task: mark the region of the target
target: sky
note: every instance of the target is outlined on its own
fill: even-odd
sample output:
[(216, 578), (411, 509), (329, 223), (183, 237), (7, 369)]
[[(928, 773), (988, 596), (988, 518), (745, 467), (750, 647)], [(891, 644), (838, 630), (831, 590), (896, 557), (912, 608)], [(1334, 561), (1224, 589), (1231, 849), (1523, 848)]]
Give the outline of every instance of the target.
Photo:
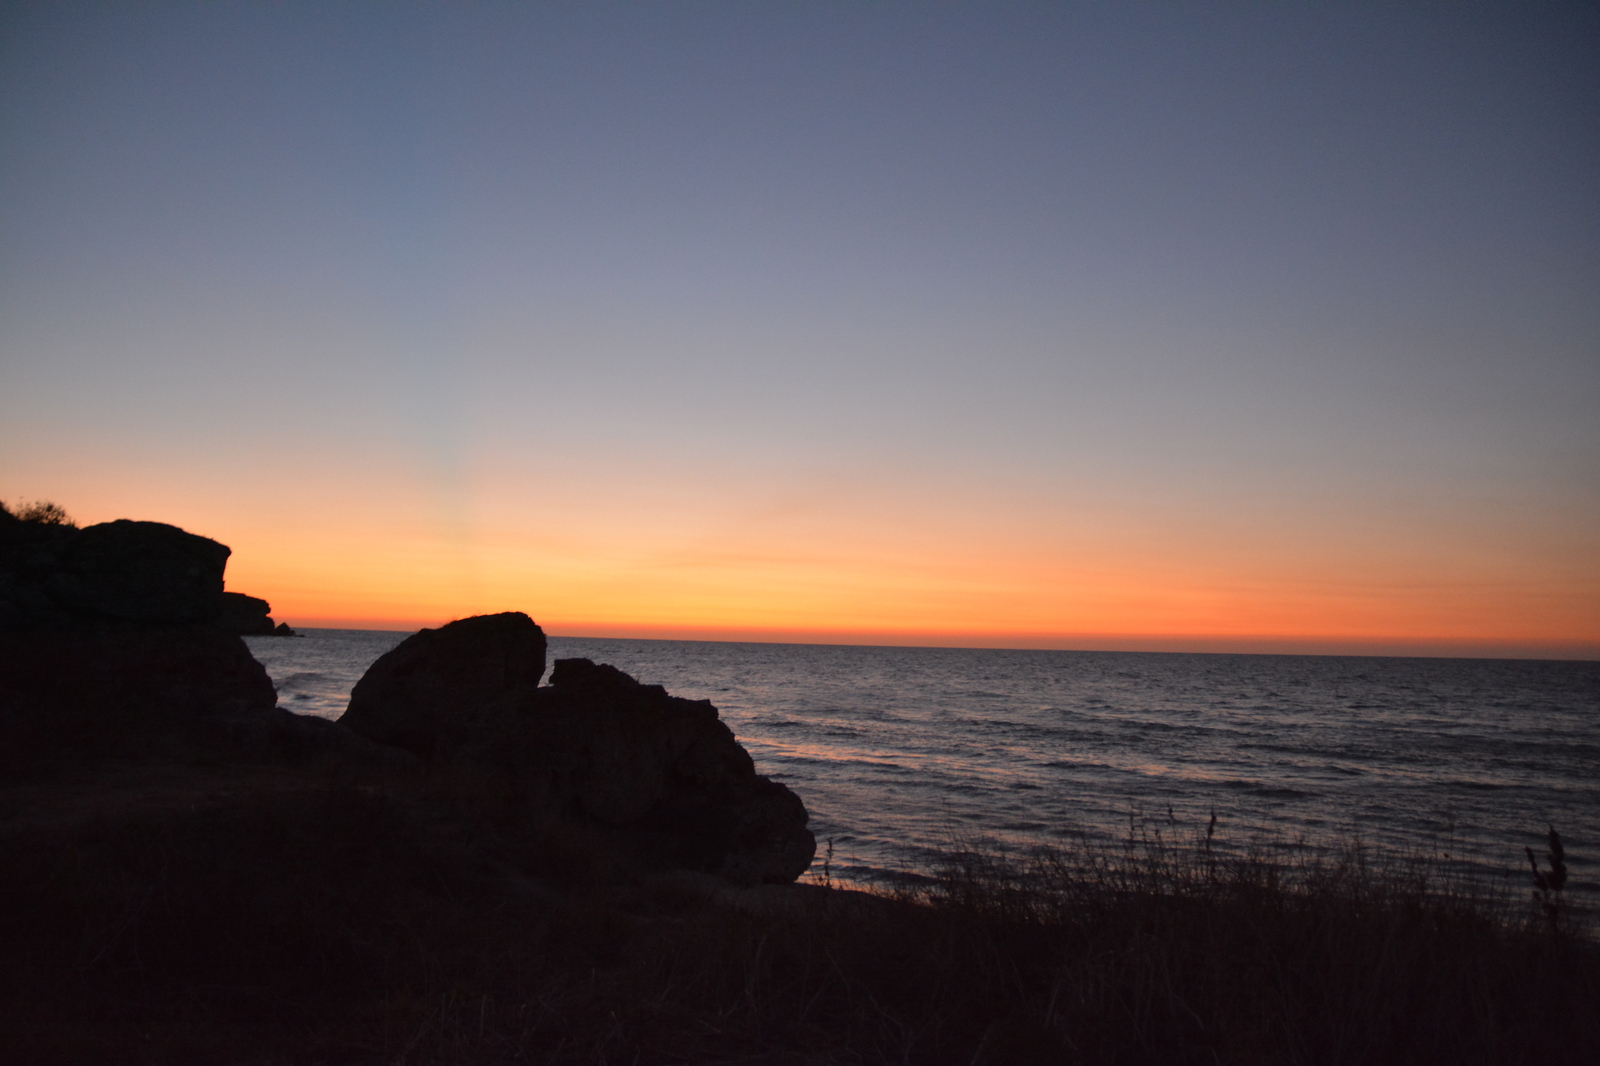
[(267, 598), (290, 624), (406, 629), (489, 611), (524, 609), (553, 634), (1056, 648), (1600, 657), (1600, 8), (1591, 3), (290, 3), (0, 3), (0, 498), (55, 500), (83, 524), (125, 517), (170, 522), (232, 546), (227, 587)]

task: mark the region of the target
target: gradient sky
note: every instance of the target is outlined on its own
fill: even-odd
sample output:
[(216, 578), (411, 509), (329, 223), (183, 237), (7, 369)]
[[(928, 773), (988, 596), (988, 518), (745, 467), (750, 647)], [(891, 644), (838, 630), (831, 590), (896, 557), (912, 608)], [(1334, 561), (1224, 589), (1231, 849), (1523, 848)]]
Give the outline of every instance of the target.
[(233, 546), (228, 587), (266, 597), (290, 623), (407, 627), (490, 610), (525, 609), (554, 633), (1060, 647), (1600, 655), (1600, 8), (1593, 4), (35, 3), (0, 8), (0, 497), (57, 500), (83, 523), (126, 517), (170, 521)]

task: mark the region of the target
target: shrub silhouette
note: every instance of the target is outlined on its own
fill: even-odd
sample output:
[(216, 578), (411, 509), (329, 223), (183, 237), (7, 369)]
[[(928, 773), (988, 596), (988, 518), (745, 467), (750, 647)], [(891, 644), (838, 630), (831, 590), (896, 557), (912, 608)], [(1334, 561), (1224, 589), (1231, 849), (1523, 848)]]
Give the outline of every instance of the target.
[(14, 509), (8, 507), (0, 500), (0, 509), (22, 521), (35, 524), (77, 528), (75, 523), (64, 508), (54, 502), (43, 500), (36, 500), (31, 502), (19, 502)]

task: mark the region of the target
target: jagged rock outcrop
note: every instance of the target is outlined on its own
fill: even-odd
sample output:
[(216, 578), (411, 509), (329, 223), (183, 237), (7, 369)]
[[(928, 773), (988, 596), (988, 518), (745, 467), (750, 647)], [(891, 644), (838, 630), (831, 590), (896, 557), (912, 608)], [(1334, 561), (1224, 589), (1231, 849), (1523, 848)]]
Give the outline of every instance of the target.
[(210, 624), (235, 635), (292, 635), (292, 630), (270, 618), (270, 605), (263, 599), (223, 590), (223, 575), (231, 550), (225, 545), (165, 523), (119, 520), (83, 528), (25, 522), (0, 510), (0, 632), (31, 632), (105, 623), (162, 624)]
[(223, 631), (239, 635), (274, 635), (276, 624), (270, 616), (271, 608), (268, 601), (240, 593), (223, 591), (220, 598), (220, 607), (216, 623)]
[(414, 635), (378, 661), (357, 686), (342, 723), (374, 741), (404, 746), (436, 765), (460, 765), (479, 781), (494, 780), (528, 809), (572, 817), (619, 834), (635, 855), (657, 863), (710, 872), (740, 883), (791, 882), (808, 868), (816, 850), (803, 803), (785, 786), (762, 777), (710, 702), (671, 697), (661, 686), (642, 684), (616, 668), (576, 658), (558, 661), (549, 686), (538, 687), (545, 660), (544, 636), (526, 615), (516, 613), (467, 619)]
[(180, 734), (192, 734), (195, 720), (207, 716), (236, 718), (269, 714), (277, 703), (273, 684), (240, 639), (216, 628), (228, 547), (163, 523), (120, 520), (81, 529), (24, 522), (0, 512), (0, 723), (0, 760), (12, 762), (34, 755), (143, 753), (167, 746)]
[(268, 601), (240, 593), (224, 591), (221, 595), (220, 607), (216, 622), (217, 627), (226, 632), (242, 636), (296, 636), (294, 630), (285, 623), (276, 623), (271, 617), (271, 607)]
[(223, 589), (223, 574), (231, 549), (215, 541), (164, 523), (118, 520), (81, 529), (71, 545), (71, 550), (53, 583), (56, 600), (83, 615), (132, 622), (189, 624), (215, 621)]
[(642, 684), (617, 668), (583, 659), (557, 660), (549, 686), (511, 703), (511, 714), (497, 721), (507, 734), (485, 747), (494, 756), (513, 761), (517, 779), (544, 789), (586, 818), (635, 833), (641, 849), (673, 865), (714, 873), (737, 883), (792, 882), (808, 869), (816, 851), (804, 804), (789, 788), (756, 773), (753, 761), (709, 701), (671, 697), (662, 686)]
[(0, 629), (30, 631), (104, 622), (195, 624), (213, 622), (219, 613), (224, 571), (231, 550), (223, 544), (163, 523), (120, 520), (80, 529), (27, 523), (5, 514), (0, 520)]

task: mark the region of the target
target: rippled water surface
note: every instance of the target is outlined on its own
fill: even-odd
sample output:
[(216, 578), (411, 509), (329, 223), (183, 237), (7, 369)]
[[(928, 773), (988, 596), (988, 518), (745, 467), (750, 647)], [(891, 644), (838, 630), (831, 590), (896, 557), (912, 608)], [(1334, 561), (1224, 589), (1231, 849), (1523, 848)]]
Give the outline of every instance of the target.
[[(835, 842), (834, 873), (862, 878), (912, 866), (960, 833), (1018, 846), (1070, 836), (1121, 838), (1135, 818), (1188, 831), (1215, 813), (1228, 838), (1357, 835), (1380, 848), (1441, 848), (1504, 869), (1521, 862), (1524, 844), (1539, 848), (1548, 824), (1563, 832), (1574, 879), (1592, 893), (1600, 872), (1600, 663), (1489, 660), (974, 650), (550, 638), (550, 659), (577, 655), (609, 663), (677, 695), (712, 700), (764, 772), (789, 784), (807, 803), (818, 838)], [(365, 667), (406, 634), (308, 629), (306, 639), (246, 638), (278, 686), (280, 703), (295, 711), (337, 718)]]

